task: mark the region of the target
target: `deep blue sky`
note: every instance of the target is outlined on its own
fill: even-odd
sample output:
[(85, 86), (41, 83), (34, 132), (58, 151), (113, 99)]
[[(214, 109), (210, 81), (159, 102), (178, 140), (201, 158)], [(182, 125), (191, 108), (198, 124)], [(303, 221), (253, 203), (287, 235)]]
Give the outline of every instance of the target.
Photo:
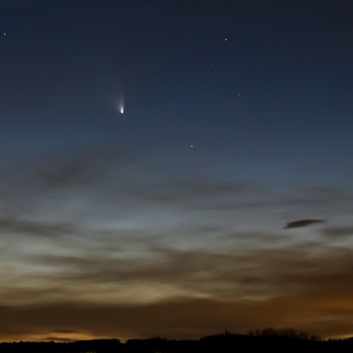
[[(314, 6), (279, 6), (276, 2), (244, 4), (203, 2), (133, 2), (107, 1), (102, 4), (95, 2), (65, 2), (49, 4), (41, 1), (6, 2), (1, 12), (1, 30), (7, 33), (6, 39), (1, 41), (1, 137), (28, 150), (42, 141), (45, 147), (49, 141), (82, 142), (117, 141), (130, 149), (146, 150), (146, 146), (154, 146), (163, 154), (182, 159), (189, 143), (197, 146), (196, 158), (213, 153), (226, 162), (235, 156), (246, 164), (265, 163), (270, 169), (280, 165), (287, 169), (289, 160), (304, 165), (315, 163), (315, 171), (332, 163), (351, 176), (351, 169), (342, 158), (353, 150), (349, 132), (352, 127), (353, 57), (350, 16), (351, 7), (348, 3)], [(121, 91), (126, 98), (127, 120), (121, 120), (114, 107)]]
[[(76, 337), (115, 335), (196, 335), (229, 328), (240, 330), (262, 325), (289, 325), (326, 335), (351, 334), (351, 316), (342, 321), (341, 311), (346, 313), (346, 302), (353, 294), (342, 290), (342, 282), (351, 282), (351, 213), (353, 209), (352, 181), (353, 125), (353, 5), (348, 1), (299, 2), (273, 1), (50, 1), (2, 0), (0, 6), (0, 178), (0, 228), (1, 232), (0, 249), (6, 252), (0, 274), (0, 294), (9, 299), (3, 304), (24, 306), (26, 328), (10, 323), (2, 338), (41, 338), (69, 330)], [(219, 303), (231, 301), (235, 311), (243, 311), (245, 302), (252, 303), (244, 312), (245, 317), (221, 316), (220, 322), (203, 326), (204, 320), (182, 319), (185, 331), (178, 331), (178, 317), (170, 329), (156, 325), (150, 328), (139, 326), (139, 315), (153, 315), (153, 310), (176, 313), (186, 300), (191, 316), (198, 317), (200, 311), (212, 316)], [(68, 301), (80, 314), (68, 314), (60, 325), (50, 319), (44, 328), (35, 318), (66, 306)], [(136, 318), (128, 322), (97, 320), (109, 305), (124, 317), (127, 304), (134, 307)], [(325, 222), (301, 229), (284, 230), (287, 221), (314, 218)], [(273, 300), (279, 300), (279, 308), (291, 307), (287, 322), (279, 312), (272, 312)], [(306, 305), (314, 311), (311, 317), (299, 317), (296, 307)], [(125, 101), (126, 114), (122, 116), (116, 108), (122, 96)], [(326, 273), (327, 279), (318, 290), (310, 286)], [(75, 321), (76, 315), (88, 315), (93, 323)], [(258, 310), (269, 310), (263, 321), (257, 322)], [(322, 307), (313, 307), (313, 298), (322, 298)], [(177, 308), (165, 306), (165, 301), (177, 301)], [(332, 301), (344, 304), (332, 311)], [(332, 324), (319, 324), (329, 316)], [(293, 291), (298, 294), (298, 301), (293, 303)], [(76, 306), (75, 299), (88, 306)], [(93, 303), (98, 310), (90, 312)]]

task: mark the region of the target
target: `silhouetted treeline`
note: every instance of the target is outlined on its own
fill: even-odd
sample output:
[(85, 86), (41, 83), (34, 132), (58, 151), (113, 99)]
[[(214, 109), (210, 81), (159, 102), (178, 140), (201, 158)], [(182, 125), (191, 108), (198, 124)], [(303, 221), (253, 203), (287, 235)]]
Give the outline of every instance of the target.
[(138, 339), (130, 340), (124, 343), (119, 340), (100, 340), (69, 342), (27, 342), (5, 343), (0, 343), (0, 352), (9, 353), (123, 353), (205, 353), (210, 352), (214, 353), (233, 352), (273, 352), (298, 353), (302, 352), (307, 353), (328, 353), (353, 352), (353, 339), (325, 341), (307, 334), (292, 330), (285, 330), (279, 331), (268, 329), (267, 330), (257, 331), (244, 335), (227, 333), (219, 335), (205, 337), (198, 340), (169, 340), (160, 338), (146, 339)]

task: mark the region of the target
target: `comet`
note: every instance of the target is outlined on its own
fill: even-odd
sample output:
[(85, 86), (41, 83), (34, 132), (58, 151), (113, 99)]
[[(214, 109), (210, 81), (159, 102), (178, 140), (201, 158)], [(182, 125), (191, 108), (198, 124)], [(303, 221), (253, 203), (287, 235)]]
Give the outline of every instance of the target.
[(120, 114), (124, 115), (125, 113), (125, 108), (123, 103), (120, 103), (119, 106), (119, 110)]
[(121, 115), (125, 115), (125, 110), (126, 112), (125, 105), (125, 101), (123, 96), (120, 96), (120, 97), (117, 103), (117, 110)]

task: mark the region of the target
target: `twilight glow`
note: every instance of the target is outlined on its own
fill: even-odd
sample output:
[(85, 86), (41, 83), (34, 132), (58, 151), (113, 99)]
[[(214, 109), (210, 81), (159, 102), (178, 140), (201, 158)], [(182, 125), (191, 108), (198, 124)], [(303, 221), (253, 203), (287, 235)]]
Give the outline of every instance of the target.
[[(78, 0), (74, 5), (64, 4), (52, 9), (49, 4), (34, 5), (17, 2), (0, 5), (0, 31), (7, 34), (1, 39), (0, 94), (0, 299), (0, 340), (72, 339), (106, 337), (196, 337), (226, 330), (241, 332), (269, 327), (301, 329), (324, 337), (353, 335), (353, 237), (352, 88), (351, 18), (344, 6), (321, 7), (319, 13), (298, 8), (271, 8), (260, 0), (255, 7), (244, 4), (235, 8), (205, 0), (196, 10), (194, 5), (167, 2), (137, 6), (108, 0), (105, 8)], [(128, 110), (123, 96), (116, 96), (116, 82), (124, 84)], [(115, 119), (118, 113), (129, 119)]]

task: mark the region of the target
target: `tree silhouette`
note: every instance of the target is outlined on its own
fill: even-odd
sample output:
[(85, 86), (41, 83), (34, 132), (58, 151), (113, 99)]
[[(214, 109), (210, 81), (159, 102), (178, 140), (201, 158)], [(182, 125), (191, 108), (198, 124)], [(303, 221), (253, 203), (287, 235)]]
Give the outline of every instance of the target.
[(325, 341), (297, 330), (289, 329), (279, 329), (265, 328), (267, 329), (253, 331), (248, 334), (233, 334), (227, 331), (223, 334), (204, 337), (197, 340), (169, 340), (161, 338), (143, 339), (132, 339), (123, 344), (119, 339), (105, 340), (99, 340), (68, 342), (27, 342), (5, 343), (0, 344), (0, 352), (9, 353), (126, 353), (186, 353), (190, 352), (195, 353), (261, 352), (312, 353), (340, 353), (353, 352), (353, 339), (339, 340), (331, 340)]

